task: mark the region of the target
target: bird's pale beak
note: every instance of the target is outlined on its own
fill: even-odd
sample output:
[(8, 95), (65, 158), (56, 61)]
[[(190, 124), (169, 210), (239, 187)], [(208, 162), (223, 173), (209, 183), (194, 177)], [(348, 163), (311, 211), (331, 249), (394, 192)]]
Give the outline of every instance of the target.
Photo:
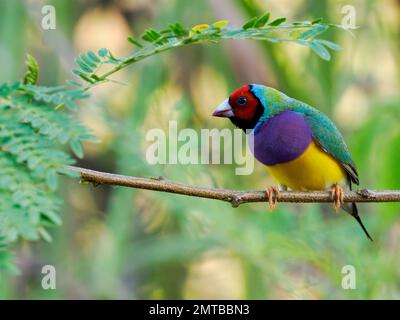
[(233, 117), (234, 115), (228, 99), (226, 99), (221, 103), (213, 113), (212, 115), (218, 117)]

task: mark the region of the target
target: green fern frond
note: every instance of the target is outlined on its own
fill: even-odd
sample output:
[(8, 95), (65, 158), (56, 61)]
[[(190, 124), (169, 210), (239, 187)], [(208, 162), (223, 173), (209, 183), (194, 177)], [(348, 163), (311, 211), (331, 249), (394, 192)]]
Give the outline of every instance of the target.
[(36, 60), (32, 55), (28, 54), (27, 55), (26, 63), (27, 67), (27, 70), (24, 76), (23, 83), (26, 84), (31, 84), (33, 85), (37, 83), (39, 72), (39, 66)]
[(52, 238), (45, 228), (62, 224), (59, 213), (62, 202), (56, 191), (58, 186), (59, 172), (65, 172), (65, 166), (75, 162), (69, 151), (74, 152), (77, 157), (83, 157), (82, 140), (96, 140), (90, 130), (80, 123), (74, 113), (78, 107), (77, 101), (89, 96), (82, 89), (74, 90), (62, 86), (52, 87), (46, 87), (34, 85), (37, 79), (37, 66), (33, 57), (28, 56), (28, 68), (23, 83), (5, 84), (0, 85), (0, 166), (1, 170), (0, 181), (0, 269), (13, 270), (12, 256), (8, 252), (8, 246), (20, 238), (35, 240), (42, 238), (48, 241)]

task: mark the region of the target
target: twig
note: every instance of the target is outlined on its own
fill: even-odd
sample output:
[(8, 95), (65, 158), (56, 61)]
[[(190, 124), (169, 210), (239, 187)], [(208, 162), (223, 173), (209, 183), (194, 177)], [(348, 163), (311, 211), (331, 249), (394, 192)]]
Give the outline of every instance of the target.
[[(237, 207), (241, 204), (251, 202), (264, 202), (268, 200), (264, 191), (244, 191), (213, 188), (189, 185), (176, 182), (168, 181), (162, 177), (148, 178), (121, 175), (108, 173), (72, 166), (67, 166), (67, 169), (71, 170), (80, 174), (82, 180), (93, 183), (95, 185), (107, 185), (120, 186), (158, 191), (178, 194), (195, 197), (199, 197), (220, 200), (230, 202), (233, 207)], [(364, 189), (359, 191), (345, 192), (344, 198), (344, 202), (400, 202), (400, 190), (374, 190)], [(292, 202), (301, 203), (324, 202), (332, 202), (331, 196), (329, 191), (310, 191), (306, 192), (290, 191), (285, 191), (280, 193), (280, 197), (279, 202)]]

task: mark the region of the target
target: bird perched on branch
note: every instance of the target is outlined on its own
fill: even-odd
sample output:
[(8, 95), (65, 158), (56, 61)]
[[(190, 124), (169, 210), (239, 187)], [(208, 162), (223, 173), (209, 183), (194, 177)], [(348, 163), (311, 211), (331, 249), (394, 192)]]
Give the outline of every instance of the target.
[[(213, 116), (229, 118), (232, 123), (246, 132), (250, 146), (256, 159), (265, 165), (270, 173), (279, 182), (281, 190), (330, 190), (335, 209), (342, 208), (356, 219), (369, 239), (372, 239), (359, 217), (356, 203), (343, 203), (344, 189), (351, 190), (352, 183), (359, 184), (359, 179), (355, 164), (340, 132), (329, 118), (321, 112), (305, 103), (289, 97), (275, 89), (257, 84), (243, 86), (234, 91), (214, 112)], [(266, 191), (270, 206), (273, 210), (280, 195), (279, 189), (274, 187), (269, 187)]]

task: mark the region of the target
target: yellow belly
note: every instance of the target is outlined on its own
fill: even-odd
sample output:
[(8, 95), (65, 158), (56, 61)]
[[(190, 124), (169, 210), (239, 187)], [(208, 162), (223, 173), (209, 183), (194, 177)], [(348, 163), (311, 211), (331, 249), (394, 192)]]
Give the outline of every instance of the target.
[(288, 162), (271, 166), (267, 166), (268, 170), (275, 179), (281, 184), (285, 185), (291, 189), (296, 190), (323, 190), (328, 188), (337, 183), (341, 184), (346, 183), (346, 173), (337, 160), (324, 151), (313, 142), (312, 142), (303, 154), (298, 158)]

